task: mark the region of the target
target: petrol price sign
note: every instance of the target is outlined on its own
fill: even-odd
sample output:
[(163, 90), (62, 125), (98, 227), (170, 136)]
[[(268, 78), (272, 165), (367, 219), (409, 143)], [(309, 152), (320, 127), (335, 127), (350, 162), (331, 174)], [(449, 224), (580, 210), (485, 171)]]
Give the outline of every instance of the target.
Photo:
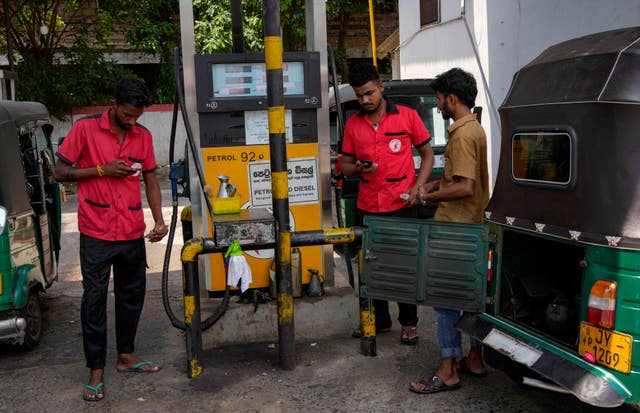
[[(229, 183), (236, 186), (236, 193), (240, 198), (241, 208), (264, 208), (268, 209), (272, 208), (271, 174), (268, 145), (249, 145), (233, 147), (203, 148), (202, 153), (205, 178), (206, 182), (214, 187), (214, 194), (218, 193), (220, 182), (217, 176), (221, 174), (229, 177)], [(300, 231), (314, 230), (321, 227), (319, 176), (317, 156), (317, 143), (287, 144), (289, 200), (291, 230)], [(273, 256), (273, 250), (243, 251), (252, 270), (253, 282), (250, 288), (261, 288), (269, 285), (269, 269)], [(300, 247), (302, 266), (302, 283), (308, 283), (310, 278), (309, 268), (323, 271), (322, 247), (315, 245)], [(208, 288), (212, 291), (223, 291), (225, 287), (224, 264), (221, 254), (211, 254), (209, 258), (211, 271)]]
[[(289, 159), (287, 164), (289, 185), (289, 201), (290, 205), (298, 205), (318, 202), (317, 166), (315, 157)], [(271, 188), (271, 174), (269, 161), (249, 162), (248, 169), (248, 174), (250, 190), (251, 207), (269, 207), (272, 205)]]

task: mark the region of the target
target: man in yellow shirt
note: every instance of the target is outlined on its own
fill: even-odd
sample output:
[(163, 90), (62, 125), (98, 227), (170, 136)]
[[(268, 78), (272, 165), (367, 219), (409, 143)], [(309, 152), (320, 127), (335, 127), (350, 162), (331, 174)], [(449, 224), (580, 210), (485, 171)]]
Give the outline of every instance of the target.
[[(454, 123), (448, 127), (449, 139), (444, 155), (445, 161), (442, 179), (425, 184), (420, 191), (421, 202), (439, 202), (435, 216), (435, 220), (465, 223), (481, 223), (483, 212), (488, 203), (489, 197), (486, 134), (471, 110), (475, 105), (477, 86), (473, 76), (459, 68), (454, 68), (437, 76), (432, 85), (438, 100), (438, 107), (444, 119), (453, 119)], [(430, 378), (411, 383), (410, 390), (414, 392), (428, 394), (441, 391), (454, 390), (460, 388), (459, 371), (478, 377), (486, 375), (482, 359), (482, 344), (472, 338), (469, 355), (462, 358), (461, 333), (454, 327), (460, 317), (460, 311), (446, 308), (436, 308), (438, 325), (438, 338), (442, 355), (442, 361), (436, 372)]]

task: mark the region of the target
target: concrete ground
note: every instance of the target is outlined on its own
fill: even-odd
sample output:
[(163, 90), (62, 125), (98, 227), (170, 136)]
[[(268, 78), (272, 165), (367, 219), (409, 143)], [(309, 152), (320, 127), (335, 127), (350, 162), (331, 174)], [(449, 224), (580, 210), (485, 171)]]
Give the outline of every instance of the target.
[[(293, 371), (281, 370), (278, 365), (276, 306), (274, 302), (259, 305), (255, 313), (253, 305), (237, 304), (233, 298), (227, 314), (204, 335), (204, 371), (200, 377), (188, 380), (183, 333), (171, 326), (162, 304), (161, 273), (166, 243), (148, 246), (148, 290), (138, 333), (136, 353), (164, 367), (156, 374), (116, 373), (113, 315), (113, 295), (109, 295), (109, 346), (105, 380), (106, 399), (91, 403), (81, 400), (81, 392), (88, 379), (88, 372), (84, 365), (79, 313), (82, 291), (77, 255), (77, 230), (75, 226), (75, 200), (72, 193), (64, 209), (63, 238), (59, 280), (43, 295), (44, 334), (39, 347), (28, 353), (9, 346), (0, 346), (0, 412), (72, 412), (90, 410), (113, 412), (142, 411), (147, 412), (410, 412), (595, 412), (600, 410), (582, 404), (571, 396), (516, 385), (501, 372), (492, 370), (486, 379), (463, 377), (461, 390), (430, 395), (417, 395), (408, 391), (409, 382), (423, 378), (437, 367), (439, 358), (434, 311), (426, 306), (419, 309), (421, 338), (417, 346), (404, 346), (399, 343), (399, 325), (395, 324), (391, 332), (378, 336), (378, 356), (366, 358), (359, 353), (359, 341), (350, 337), (351, 330), (358, 322), (358, 304), (351, 288), (345, 287), (344, 261), (336, 255), (336, 288), (329, 289), (324, 297), (295, 299), (296, 366)], [(177, 235), (170, 266), (169, 289), (170, 302), (180, 318), (182, 303), (182, 284), (179, 257), (181, 235)], [(220, 302), (209, 298), (205, 303), (207, 313)], [(164, 205), (170, 204), (167, 183), (163, 182)], [(165, 220), (170, 220), (171, 208), (164, 208)], [(636, 410), (623, 407), (612, 411), (628, 412)], [(391, 305), (393, 318), (398, 306)]]

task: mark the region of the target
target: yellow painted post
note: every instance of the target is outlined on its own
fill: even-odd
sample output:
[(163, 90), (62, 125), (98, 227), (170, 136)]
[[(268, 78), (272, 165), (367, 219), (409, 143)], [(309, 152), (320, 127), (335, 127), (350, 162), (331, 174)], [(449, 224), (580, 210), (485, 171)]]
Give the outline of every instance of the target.
[(372, 56), (373, 64), (377, 69), (377, 60), (376, 41), (375, 28), (373, 8), (372, 0), (369, 0), (369, 14), (370, 26), (371, 40)]
[(272, 201), (274, 216), (278, 225), (277, 243), (275, 251), (278, 322), (279, 361), (280, 367), (286, 370), (293, 370), (295, 366), (295, 352), (292, 279), (291, 262), (291, 233), (289, 215), (288, 180), (283, 79), (282, 72), (283, 48), (280, 33), (280, 5), (278, 0), (265, 0), (263, 4), (264, 20), (265, 61), (267, 82), (268, 119), (270, 148)]

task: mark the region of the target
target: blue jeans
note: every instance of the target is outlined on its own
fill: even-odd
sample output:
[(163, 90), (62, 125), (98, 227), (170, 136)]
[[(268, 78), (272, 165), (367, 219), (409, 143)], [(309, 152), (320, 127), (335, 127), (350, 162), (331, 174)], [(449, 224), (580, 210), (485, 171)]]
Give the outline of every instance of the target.
[[(439, 343), (441, 350), (442, 358), (449, 358), (462, 359), (461, 332), (455, 328), (455, 325), (461, 317), (461, 313), (459, 310), (455, 310), (440, 308), (435, 308), (437, 315), (438, 330), (437, 333)], [(470, 340), (470, 344), (472, 347), (481, 346), (481, 342), (471, 336)]]

